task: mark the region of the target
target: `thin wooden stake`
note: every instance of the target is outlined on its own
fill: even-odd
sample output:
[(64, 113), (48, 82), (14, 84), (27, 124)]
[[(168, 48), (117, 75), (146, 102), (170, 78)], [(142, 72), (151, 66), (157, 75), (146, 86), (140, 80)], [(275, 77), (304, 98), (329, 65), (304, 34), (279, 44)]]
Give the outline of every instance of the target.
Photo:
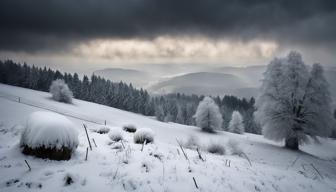
[(120, 139), (123, 149), (125, 149), (125, 147), (122, 139), (121, 141)]
[(180, 147), (187, 161), (188, 160), (189, 161), (188, 157), (184, 150), (183, 149), (183, 148), (179, 141), (178, 140), (177, 138), (176, 140)]
[(205, 161), (201, 155), (201, 154), (198, 147), (196, 149), (197, 153), (198, 151), (199, 158), (203, 161)]
[(241, 155), (245, 155), (244, 156), (248, 161), (251, 167), (252, 167), (252, 164), (250, 160), (246, 154), (245, 153), (241, 153)]
[(226, 159), (225, 164), (225, 166), (230, 167), (230, 162), (232, 162), (228, 159)]
[(89, 145), (91, 151), (92, 151), (92, 147), (91, 144), (87, 130), (87, 128), (85, 124), (83, 124), (86, 134)]
[(142, 143), (141, 153), (143, 151), (144, 147), (144, 145), (146, 145), (147, 140), (144, 140), (143, 145)]
[(105, 126), (106, 124), (106, 119), (104, 122)]
[(88, 155), (88, 146), (86, 149), (86, 154), (85, 161), (87, 161)]
[(199, 189), (199, 188), (196, 181), (194, 177), (193, 176), (193, 180), (196, 188)]
[(95, 147), (97, 147), (96, 143), (94, 138), (92, 138), (93, 144), (94, 142)]
[(323, 177), (315, 166), (311, 163), (311, 165), (314, 169), (319, 175), (323, 180), (324, 178)]
[(31, 167), (30, 166), (26, 160), (24, 160), (29, 169), (29, 171), (31, 171)]

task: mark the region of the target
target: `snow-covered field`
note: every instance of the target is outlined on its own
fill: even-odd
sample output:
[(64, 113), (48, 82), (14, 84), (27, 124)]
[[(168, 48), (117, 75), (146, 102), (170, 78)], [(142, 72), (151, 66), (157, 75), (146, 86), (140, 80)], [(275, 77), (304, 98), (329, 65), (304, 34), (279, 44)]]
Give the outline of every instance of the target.
[[(226, 132), (220, 132), (213, 134), (200, 132), (199, 128), (171, 123), (162, 123), (151, 118), (109, 107), (79, 100), (74, 100), (74, 104), (66, 104), (53, 101), (48, 93), (41, 92), (0, 84), (0, 191), (148, 191), (285, 191), (324, 191), (336, 191), (336, 141), (329, 139), (321, 139), (321, 145), (306, 145), (301, 147), (301, 151), (297, 152), (282, 148), (282, 143), (276, 143), (266, 140), (262, 136), (250, 134), (239, 135)], [(57, 161), (45, 160), (23, 155), (19, 149), (20, 132), (28, 115), (36, 111), (41, 111), (49, 109), (73, 116), (68, 118), (77, 126), (79, 133), (79, 145), (75, 153), (70, 161)], [(119, 128), (126, 124), (132, 124), (138, 128), (151, 128), (155, 133), (154, 144), (147, 144), (141, 152), (142, 145), (134, 144), (133, 139), (134, 133), (123, 132), (124, 142), (113, 143), (107, 134), (99, 134), (94, 132), (100, 125), (84, 121), (86, 118), (99, 123), (106, 121), (109, 126)], [(192, 135), (198, 138), (201, 146), (201, 154), (206, 161), (201, 161), (196, 150), (184, 148), (188, 158), (187, 161), (177, 143), (176, 139), (182, 142), (187, 140)], [(209, 154), (204, 150), (208, 144), (214, 142), (223, 144), (226, 148), (226, 155)], [(231, 155), (228, 140), (236, 140), (252, 164), (243, 156)], [(89, 152), (87, 161), (84, 160), (88, 143), (83, 126), (83, 122), (89, 127), (89, 136), (94, 139), (97, 145)], [(66, 181), (70, 176), (74, 182), (66, 186)], [(30, 171), (23, 160), (27, 160), (31, 167)], [(44, 109), (25, 104), (42, 105)], [(19, 100), (15, 97), (20, 97), (21, 103), (12, 100)]]

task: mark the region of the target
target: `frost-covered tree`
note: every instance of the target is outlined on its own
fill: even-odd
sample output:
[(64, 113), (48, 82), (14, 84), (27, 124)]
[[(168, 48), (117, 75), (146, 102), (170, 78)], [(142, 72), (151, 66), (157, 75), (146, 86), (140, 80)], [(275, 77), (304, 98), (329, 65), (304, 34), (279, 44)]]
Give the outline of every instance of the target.
[(195, 115), (196, 121), (196, 125), (202, 129), (203, 131), (212, 132), (215, 130), (221, 129), (222, 125), (222, 120), (223, 122), (222, 116), (219, 110), (219, 108), (212, 98), (208, 97), (205, 97), (199, 104)]
[(72, 103), (72, 99), (73, 95), (72, 91), (71, 91), (66, 83), (62, 79), (58, 79), (54, 81), (53, 81), (50, 87), (50, 93), (52, 94), (52, 98), (57, 101), (68, 103)]
[(246, 131), (245, 130), (243, 122), (243, 119), (241, 115), (238, 111), (234, 111), (232, 114), (231, 120), (229, 124), (229, 131), (235, 133), (242, 134)]
[(324, 77), (322, 65), (314, 64), (310, 73), (301, 56), (298, 52), (290, 52), (286, 58), (279, 59), (275, 58), (268, 66), (264, 75), (261, 88), (261, 93), (256, 102), (257, 110), (255, 114), (256, 118), (263, 128), (262, 133), (267, 138), (278, 141), (285, 140), (285, 147), (298, 150), (300, 144), (307, 142), (309, 136), (317, 141), (317, 136), (330, 136), (332, 121), (332, 114), (330, 106), (331, 102), (330, 94), (328, 88), (328, 84)]

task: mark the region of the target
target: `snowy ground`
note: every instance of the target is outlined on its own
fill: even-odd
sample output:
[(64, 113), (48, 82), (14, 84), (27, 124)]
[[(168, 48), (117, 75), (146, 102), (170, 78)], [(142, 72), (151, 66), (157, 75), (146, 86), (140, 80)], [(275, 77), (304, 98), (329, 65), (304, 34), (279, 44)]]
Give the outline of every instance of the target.
[[(305, 145), (300, 152), (286, 150), (279, 144), (266, 140), (261, 136), (250, 134), (238, 135), (225, 132), (210, 134), (200, 132), (198, 128), (171, 123), (163, 123), (148, 117), (92, 103), (75, 100), (73, 105), (59, 103), (51, 100), (48, 93), (41, 92), (0, 84), (0, 191), (143, 191), (266, 191), (336, 191), (336, 141), (324, 138), (321, 145)], [(20, 132), (27, 116), (33, 112), (48, 109), (71, 115), (70, 119), (75, 123), (80, 133), (79, 137), (80, 145), (70, 161), (55, 161), (39, 159), (21, 154), (19, 146)], [(186, 160), (175, 139), (185, 141), (191, 135), (198, 137), (202, 145), (206, 146), (209, 142), (220, 142), (226, 145), (229, 139), (238, 141), (241, 147), (251, 161), (251, 166), (246, 158), (235, 155), (230, 155), (228, 146), (226, 155), (215, 155), (200, 151), (205, 161), (200, 160), (195, 150), (185, 149), (190, 160)], [(107, 134), (100, 134), (93, 132), (99, 125), (82, 120), (87, 119), (101, 124), (106, 120), (108, 125), (115, 127), (120, 127), (125, 124), (134, 124), (138, 128), (151, 128), (155, 133), (155, 142), (145, 146), (142, 152), (141, 145), (133, 143), (133, 133), (123, 132), (124, 138), (124, 147), (119, 143), (112, 143)], [(93, 146), (93, 150), (89, 152), (88, 160), (85, 162), (85, 155), (88, 144), (82, 123), (88, 124), (90, 137), (95, 139), (97, 147)], [(70, 176), (74, 182), (69, 185), (65, 185), (65, 179)], [(24, 160), (28, 161), (32, 170), (29, 172)], [(195, 187), (194, 178), (199, 188)], [(21, 103), (16, 102), (19, 96)], [(31, 105), (43, 107), (43, 109)]]

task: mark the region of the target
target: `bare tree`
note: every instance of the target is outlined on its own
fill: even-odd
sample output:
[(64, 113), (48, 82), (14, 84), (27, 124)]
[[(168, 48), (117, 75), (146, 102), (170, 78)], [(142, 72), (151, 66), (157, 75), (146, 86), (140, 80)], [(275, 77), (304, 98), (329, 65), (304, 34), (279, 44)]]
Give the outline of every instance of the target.
[(296, 52), (290, 52), (286, 58), (276, 58), (269, 64), (265, 73), (261, 88), (261, 93), (256, 102), (257, 110), (255, 114), (256, 118), (263, 127), (263, 135), (267, 138), (278, 141), (285, 140), (285, 147), (297, 150), (300, 144), (307, 142), (309, 137), (317, 141), (317, 136), (329, 136), (331, 132), (331, 127), (333, 122), (331, 108), (331, 99), (327, 81), (325, 80), (322, 66), (318, 64), (313, 65), (311, 72), (309, 72), (307, 67), (302, 60), (300, 53)]

